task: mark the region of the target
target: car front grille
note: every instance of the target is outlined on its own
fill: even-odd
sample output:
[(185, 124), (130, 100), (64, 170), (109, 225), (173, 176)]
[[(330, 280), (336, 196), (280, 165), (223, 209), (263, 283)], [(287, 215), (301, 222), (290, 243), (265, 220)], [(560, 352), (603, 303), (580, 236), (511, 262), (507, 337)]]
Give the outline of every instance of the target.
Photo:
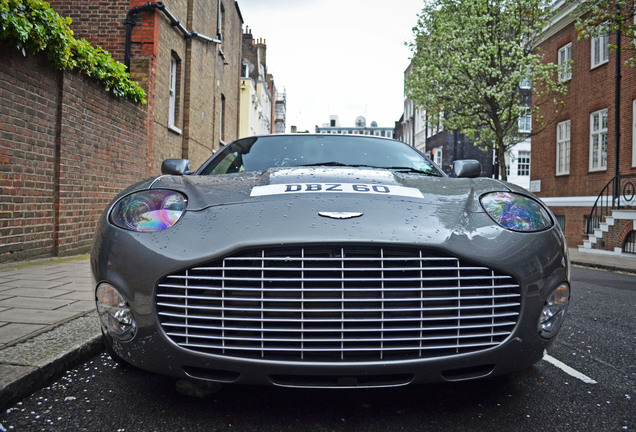
[(181, 347), (198, 352), (231, 357), (302, 362), (360, 362), (431, 358), (478, 351), (497, 346), (509, 336), (516, 325), (520, 310), (520, 287), (513, 278), (482, 266), (472, 265), (457, 258), (419, 249), (371, 246), (317, 246), (313, 247), (284, 247), (240, 251), (227, 257), (166, 276), (157, 284), (156, 305), (161, 327), (169, 338)]

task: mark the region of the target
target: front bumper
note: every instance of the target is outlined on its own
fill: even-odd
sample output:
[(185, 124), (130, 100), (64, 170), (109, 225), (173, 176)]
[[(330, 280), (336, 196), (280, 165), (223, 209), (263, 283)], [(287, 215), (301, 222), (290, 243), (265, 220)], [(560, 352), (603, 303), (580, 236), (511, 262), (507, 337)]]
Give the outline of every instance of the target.
[[(125, 361), (146, 370), (170, 376), (230, 383), (263, 384), (297, 387), (379, 387), (443, 381), (454, 381), (506, 374), (527, 368), (540, 359), (552, 341), (543, 339), (538, 335), (537, 324), (545, 300), (560, 283), (570, 280), (566, 245), (556, 228), (540, 233), (529, 234), (512, 233), (494, 226), (486, 214), (468, 214), (451, 230), (414, 230), (414, 226), (430, 226), (427, 216), (415, 217), (382, 230), (375, 229), (384, 216), (369, 214), (371, 220), (361, 226), (357, 220), (336, 221), (317, 218), (308, 220), (304, 232), (290, 232), (284, 220), (269, 223), (266, 231), (257, 224), (249, 224), (237, 231), (226, 224), (217, 224), (215, 228), (193, 230), (189, 227), (212, 227), (214, 221), (237, 220), (249, 209), (241, 205), (190, 213), (176, 226), (163, 232), (150, 234), (126, 232), (103, 222), (98, 231), (92, 257), (93, 270), (97, 283), (107, 281), (117, 288), (133, 310), (137, 324), (137, 334), (131, 341), (123, 343), (106, 337), (114, 352)], [(511, 276), (519, 285), (520, 301), (517, 322), (507, 337), (495, 346), (472, 352), (461, 352), (453, 355), (445, 354), (432, 358), (325, 361), (295, 361), (276, 359), (239, 358), (207, 352), (199, 352), (177, 345), (161, 326), (157, 306), (157, 284), (167, 276), (248, 248), (278, 245), (326, 244), (383, 245), (411, 248), (426, 247)], [(298, 217), (293, 208), (287, 208), (290, 218)], [(438, 220), (435, 226), (444, 226)]]

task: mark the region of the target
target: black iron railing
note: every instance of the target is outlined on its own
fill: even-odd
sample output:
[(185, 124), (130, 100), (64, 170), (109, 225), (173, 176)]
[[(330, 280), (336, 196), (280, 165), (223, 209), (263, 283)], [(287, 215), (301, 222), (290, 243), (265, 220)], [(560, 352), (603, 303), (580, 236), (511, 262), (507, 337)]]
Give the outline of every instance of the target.
[(613, 210), (636, 208), (636, 174), (631, 174), (627, 175), (620, 175), (615, 177), (609, 181), (599, 195), (587, 219), (586, 228), (588, 234), (592, 234), (594, 230), (599, 228), (602, 221), (611, 214)]

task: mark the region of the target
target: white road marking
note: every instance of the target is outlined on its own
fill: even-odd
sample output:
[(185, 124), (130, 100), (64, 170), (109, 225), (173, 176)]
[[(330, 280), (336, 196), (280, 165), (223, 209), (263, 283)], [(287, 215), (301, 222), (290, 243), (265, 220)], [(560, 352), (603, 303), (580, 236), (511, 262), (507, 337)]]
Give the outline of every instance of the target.
[(544, 360), (555, 366), (571, 376), (580, 380), (587, 384), (597, 384), (597, 382), (589, 377), (578, 371), (569, 366), (555, 358), (548, 355), (546, 350), (544, 353), (543, 361)]

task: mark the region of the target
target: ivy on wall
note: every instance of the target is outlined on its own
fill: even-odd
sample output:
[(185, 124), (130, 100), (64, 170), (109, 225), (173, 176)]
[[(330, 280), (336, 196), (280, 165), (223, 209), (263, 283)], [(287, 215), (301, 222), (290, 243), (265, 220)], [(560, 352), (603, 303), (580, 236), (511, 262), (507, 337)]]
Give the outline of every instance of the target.
[(99, 47), (95, 48), (86, 39), (76, 40), (70, 27), (71, 19), (57, 14), (48, 3), (42, 0), (0, 0), (0, 41), (14, 46), (25, 55), (29, 54), (34, 55), (42, 53), (57, 68), (63, 70), (75, 70), (98, 81), (110, 92), (119, 97), (123, 97), (138, 103), (146, 103), (146, 92), (135, 82), (131, 80), (124, 64), (113, 59), (110, 53)]

